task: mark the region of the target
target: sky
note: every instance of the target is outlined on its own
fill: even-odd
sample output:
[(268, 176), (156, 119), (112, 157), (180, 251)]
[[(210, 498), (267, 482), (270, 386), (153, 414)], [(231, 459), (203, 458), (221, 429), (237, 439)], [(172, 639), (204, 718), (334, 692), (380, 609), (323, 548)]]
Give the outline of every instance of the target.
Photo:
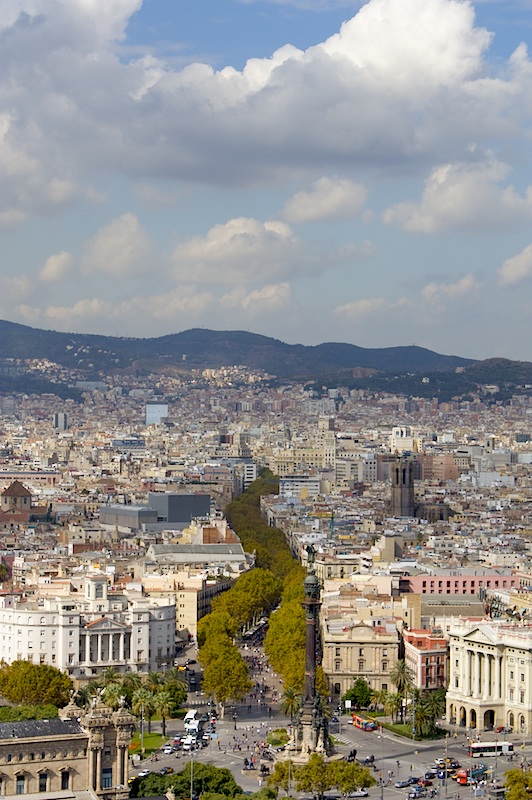
[(24, 0), (0, 0), (0, 318), (38, 328), (150, 338), (197, 327), (253, 331), (292, 343), (349, 342), (366, 348), (417, 345), (470, 358), (504, 357), (532, 361), (532, 60), (532, 0)]

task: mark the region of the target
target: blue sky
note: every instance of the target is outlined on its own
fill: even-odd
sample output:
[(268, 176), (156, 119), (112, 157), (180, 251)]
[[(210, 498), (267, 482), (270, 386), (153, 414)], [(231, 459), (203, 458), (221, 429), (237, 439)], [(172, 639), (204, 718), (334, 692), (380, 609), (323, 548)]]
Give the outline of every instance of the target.
[(481, 358), (498, 355), (532, 361), (530, 325), (532, 298), (532, 66), (529, 49), (532, 32), (532, 3), (524, 0), (469, 2), (458, 0), (276, 0), (105, 0), (0, 0), (0, 317), (36, 327), (124, 335), (155, 336), (194, 327), (251, 330), (292, 342), (348, 341), (368, 348), (416, 343), (441, 352)]

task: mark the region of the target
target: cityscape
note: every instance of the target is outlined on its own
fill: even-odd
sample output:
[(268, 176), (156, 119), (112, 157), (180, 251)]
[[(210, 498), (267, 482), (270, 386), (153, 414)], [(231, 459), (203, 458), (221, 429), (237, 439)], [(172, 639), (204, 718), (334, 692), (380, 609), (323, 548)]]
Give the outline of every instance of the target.
[[(293, 789), (306, 785), (298, 772), (319, 758), (332, 786), (355, 784), (351, 791), (401, 793), (394, 785), (433, 768), (436, 785), (452, 778), (431, 762), (423, 747), (440, 757), (444, 749), (458, 766), (450, 768), (457, 782), (468, 768), (463, 747), (497, 745), (497, 772), (481, 758), (475, 793), (504, 787), (505, 760), (516, 755), (525, 774), (532, 733), (532, 575), (530, 571), (531, 399), (524, 393), (503, 402), (481, 386), (476, 397), (448, 402), (336, 386), (320, 390), (237, 366), (205, 370), (199, 385), (163, 375), (109, 374), (82, 386), (80, 401), (53, 395), (1, 395), (0, 507), (2, 590), (0, 596), (1, 691), (26, 708), (40, 705), (12, 692), (9, 670), (25, 666), (61, 674), (63, 709), (46, 736), (75, 738), (80, 748), (69, 747), (61, 775), (53, 780), (45, 752), (40, 774), (11, 761), (12, 735), (22, 725), (21, 761), (30, 760), (48, 722), (0, 722), (4, 794), (56, 791), (93, 791), (104, 797), (148, 796), (154, 780), (172, 782), (175, 761), (200, 734), (210, 746), (191, 754), (198, 763), (232, 767), (238, 785), (243, 774), (256, 792), (287, 784), (286, 765), (291, 764)], [(148, 725), (160, 731), (155, 754), (170, 762), (156, 768), (144, 758), (138, 736), (147, 737)], [(252, 750), (239, 751), (251, 725), (259, 725)], [(182, 713), (194, 708), (196, 729), (183, 728)], [(396, 775), (395, 761), (408, 763), (415, 775)], [(331, 778), (339, 762), (359, 772)], [(355, 752), (378, 760), (364, 765)]]
[(475, 800), (532, 800), (532, 356), (530, 347), (532, 27), (528, 0), (0, 0), (0, 796), (45, 800)]

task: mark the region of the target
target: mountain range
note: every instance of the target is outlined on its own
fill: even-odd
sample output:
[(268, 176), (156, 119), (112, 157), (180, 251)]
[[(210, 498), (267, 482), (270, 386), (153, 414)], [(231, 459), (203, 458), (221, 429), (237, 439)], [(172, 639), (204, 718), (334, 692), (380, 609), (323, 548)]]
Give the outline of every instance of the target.
[[(532, 364), (501, 359), (477, 361), (452, 355), (443, 355), (415, 345), (380, 348), (363, 348), (351, 344), (330, 342), (312, 346), (288, 344), (277, 339), (244, 331), (216, 331), (198, 328), (155, 338), (133, 338), (49, 331), (0, 320), (0, 359), (6, 365), (6, 359), (46, 359), (69, 369), (80, 370), (88, 379), (131, 370), (146, 374), (168, 371), (188, 372), (193, 369), (213, 368), (238, 365), (265, 372), (280, 382), (297, 381), (315, 382), (331, 386), (336, 384), (371, 387), (409, 394), (449, 393), (445, 387), (462, 395), (479, 385), (502, 383), (507, 389), (532, 385)], [(0, 391), (16, 391), (15, 387), (8, 388), (8, 375), (0, 375)]]

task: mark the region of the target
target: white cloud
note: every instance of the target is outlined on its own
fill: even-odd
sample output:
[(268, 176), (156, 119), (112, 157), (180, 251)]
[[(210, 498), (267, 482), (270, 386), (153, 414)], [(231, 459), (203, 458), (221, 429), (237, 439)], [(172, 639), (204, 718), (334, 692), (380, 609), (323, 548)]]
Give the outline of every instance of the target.
[(505, 260), (498, 273), (499, 277), (499, 281), (502, 286), (509, 286), (519, 284), (532, 276), (532, 245), (529, 245), (518, 254)]
[(151, 240), (137, 217), (131, 213), (126, 213), (112, 221), (100, 230), (87, 245), (86, 251), (81, 260), (81, 267), (84, 274), (104, 273), (114, 278), (122, 278), (140, 273), (149, 269), (151, 254)]
[(38, 279), (44, 282), (53, 283), (61, 280), (69, 273), (72, 268), (74, 260), (72, 254), (66, 251), (62, 251), (49, 257), (38, 274)]
[[(386, 166), (436, 157), (455, 161), (472, 141), (484, 143), (515, 134), (523, 114), (531, 80), (526, 51), (500, 67), (501, 77), (490, 75), (484, 62), (491, 35), (475, 25), (472, 4), (458, 0), (369, 0), (334, 36), (304, 52), (286, 44), (269, 58), (250, 59), (241, 71), (228, 67), (218, 71), (200, 62), (179, 69), (150, 57), (123, 64), (116, 54), (117, 44), (142, 0), (5, 0), (2, 5), (3, 45), (0, 54), (0, 103), (11, 110), (0, 138), (0, 175), (3, 187), (0, 214), (11, 212), (48, 214), (52, 207), (86, 195), (80, 185), (112, 172), (134, 180), (178, 179), (238, 186), (277, 181), (307, 170)], [(320, 6), (313, 0), (305, 0), (308, 6)]]
[(363, 186), (347, 179), (321, 177), (313, 186), (311, 190), (298, 192), (285, 204), (284, 215), (289, 222), (294, 223), (323, 220), (346, 219), (352, 218), (359, 214), (364, 205), (366, 197), (366, 191)]
[(443, 165), (434, 169), (428, 178), (419, 204), (405, 202), (394, 205), (383, 214), (384, 223), (396, 225), (410, 232), (430, 233), (451, 228), (487, 228), (491, 229), (510, 227), (532, 220), (532, 187), (528, 187), (525, 195), (521, 196), (511, 185), (502, 185), (509, 173), (509, 166), (493, 159), (483, 163), (473, 164), (456, 163)]
[(178, 280), (187, 280), (191, 274), (195, 281), (223, 284), (249, 284), (262, 280), (266, 274), (269, 278), (295, 273), (306, 262), (303, 244), (286, 223), (279, 221), (260, 222), (254, 219), (239, 217), (211, 228), (204, 237), (197, 236), (177, 245), (172, 254), (172, 260), (175, 266), (175, 275)]
[(268, 313), (272, 310), (286, 308), (291, 302), (291, 288), (289, 283), (285, 282), (276, 284), (269, 284), (254, 290), (248, 291), (243, 287), (235, 287), (231, 292), (224, 295), (221, 299), (221, 304), (228, 307), (254, 311), (259, 313), (263, 312)]
[(383, 297), (371, 297), (352, 301), (348, 303), (340, 305), (334, 309), (334, 314), (356, 320), (362, 317), (385, 313), (407, 307), (411, 305), (411, 301), (404, 297), (400, 298), (396, 301), (391, 301)]
[(481, 287), (480, 283), (472, 274), (468, 274), (453, 283), (431, 282), (423, 287), (422, 292), (422, 296), (424, 300), (435, 304), (440, 302), (449, 300), (454, 301), (472, 294), (477, 294)]

